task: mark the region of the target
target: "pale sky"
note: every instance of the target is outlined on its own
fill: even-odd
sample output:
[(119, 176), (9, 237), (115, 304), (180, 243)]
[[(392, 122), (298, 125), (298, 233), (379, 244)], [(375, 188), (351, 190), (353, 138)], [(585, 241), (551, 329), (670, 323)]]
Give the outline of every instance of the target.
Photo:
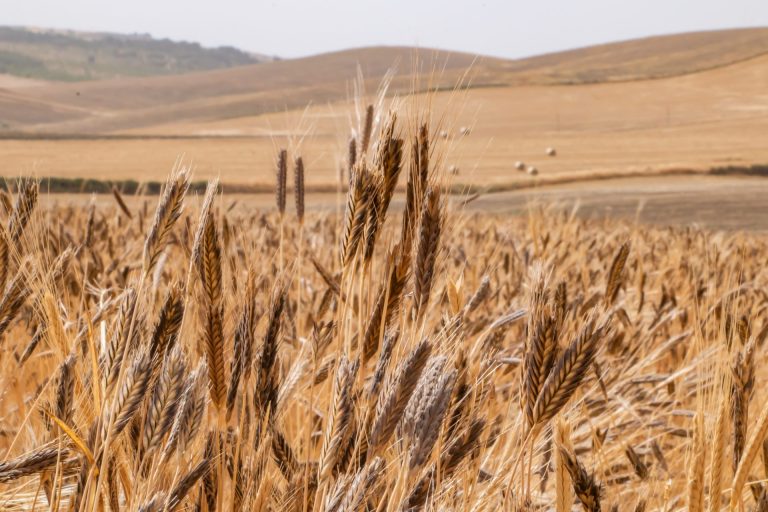
[(121, 0), (0, 0), (1, 25), (22, 25), (129, 33), (138, 32), (178, 40), (195, 41), (207, 46), (228, 45), (255, 52), (284, 57), (296, 57), (353, 47), (377, 45), (409, 45), (446, 49), (513, 58), (645, 36), (699, 30), (740, 27), (768, 26), (768, 0), (479, 0), (475, 1), (429, 0)]

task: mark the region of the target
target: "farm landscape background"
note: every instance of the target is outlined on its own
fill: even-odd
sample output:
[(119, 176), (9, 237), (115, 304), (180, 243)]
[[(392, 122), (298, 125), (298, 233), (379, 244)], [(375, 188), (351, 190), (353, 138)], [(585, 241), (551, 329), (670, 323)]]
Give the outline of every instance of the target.
[[(217, 176), (232, 189), (269, 191), (273, 178), (262, 170), (273, 167), (275, 148), (300, 139), (307, 166), (307, 190), (335, 190), (350, 131), (351, 107), (358, 65), (363, 74), (368, 101), (372, 101), (383, 77), (394, 67), (390, 92), (396, 94), (432, 90), (428, 100), (451, 138), (439, 149), (447, 152), (446, 167), (458, 166), (455, 184), (502, 190), (558, 182), (631, 175), (648, 181), (628, 188), (622, 180), (610, 184), (635, 207), (639, 196), (624, 191), (633, 188), (652, 203), (659, 199), (661, 209), (668, 197), (702, 198), (693, 180), (665, 179), (669, 175), (719, 171), (743, 173), (768, 161), (763, 141), (767, 121), (764, 87), (768, 73), (768, 31), (760, 28), (663, 36), (513, 61), (423, 49), (376, 47), (284, 61), (270, 61), (178, 76), (118, 77), (92, 81), (54, 82), (0, 76), (3, 167), (7, 176), (30, 172), (42, 177), (155, 180), (181, 155), (194, 164), (197, 180)], [(753, 208), (762, 207), (748, 195), (762, 186), (762, 181), (722, 178), (716, 182), (736, 189)], [(536, 180), (513, 170), (516, 160), (536, 167), (540, 174)], [(704, 187), (717, 203), (719, 187)], [(458, 133), (461, 126), (471, 127), (471, 136), (461, 137)], [(556, 147), (557, 158), (547, 158), (545, 148)], [(461, 83), (468, 89), (454, 91)]]

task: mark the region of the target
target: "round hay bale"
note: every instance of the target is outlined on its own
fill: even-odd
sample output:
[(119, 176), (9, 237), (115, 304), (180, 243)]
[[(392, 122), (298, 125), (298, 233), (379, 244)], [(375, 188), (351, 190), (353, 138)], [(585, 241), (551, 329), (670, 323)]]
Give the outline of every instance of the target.
[(538, 175), (538, 169), (534, 166), (528, 166), (526, 171), (528, 175), (534, 176)]
[(555, 148), (553, 147), (548, 147), (546, 150), (546, 154), (551, 157), (553, 157), (557, 155), (557, 152)]
[(440, 134), (439, 134), (442, 139), (447, 139), (449, 134), (448, 133), (446, 130), (444, 130), (440, 131)]
[(454, 175), (458, 175), (459, 173), (459, 167), (456, 165), (451, 165), (449, 168), (449, 170), (450, 174)]
[(459, 134), (462, 136), (466, 136), (470, 134), (470, 128), (465, 126), (462, 126), (459, 130)]
[(526, 166), (524, 162), (520, 161), (516, 161), (514, 165), (516, 170), (520, 171), (524, 171), (526, 170)]

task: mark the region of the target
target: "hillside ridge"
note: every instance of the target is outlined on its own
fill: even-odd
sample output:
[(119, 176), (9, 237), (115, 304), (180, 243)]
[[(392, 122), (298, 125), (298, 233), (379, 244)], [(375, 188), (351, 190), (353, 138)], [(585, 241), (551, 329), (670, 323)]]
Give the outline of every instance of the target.
[(266, 62), (273, 58), (250, 53), (231, 47), (208, 48), (194, 42), (155, 38), (148, 34), (125, 34), (106, 32), (88, 32), (72, 30), (17, 26), (0, 26), (0, 73), (26, 78), (68, 82), (135, 76), (171, 75), (196, 71), (217, 69)]

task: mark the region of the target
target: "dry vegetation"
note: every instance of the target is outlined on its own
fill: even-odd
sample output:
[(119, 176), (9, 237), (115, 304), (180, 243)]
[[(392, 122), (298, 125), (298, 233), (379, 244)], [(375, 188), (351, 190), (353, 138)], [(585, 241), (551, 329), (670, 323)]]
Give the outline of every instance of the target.
[[(642, 228), (616, 222), (584, 222), (567, 213), (544, 209), (523, 217), (472, 216), (448, 208), (428, 124), (384, 114), (379, 127), (369, 110), (349, 157), (349, 189), (343, 215), (304, 211), (304, 163), (288, 152), (277, 156), (277, 208), (270, 211), (238, 211), (213, 182), (200, 200), (190, 197), (188, 172), (174, 170), (155, 209), (134, 206), (116, 193), (113, 207), (39, 207), (37, 182), (20, 180), (13, 201), (5, 195), (0, 256), (0, 334), (4, 343), (0, 363), (0, 507), (5, 510), (344, 510), (693, 510), (768, 506), (767, 406), (760, 385), (768, 324), (764, 321), (767, 241), (759, 237), (713, 235), (702, 231)], [(400, 174), (407, 188), (402, 215), (388, 210)], [(288, 206), (288, 176), (294, 170), (295, 209)]]

